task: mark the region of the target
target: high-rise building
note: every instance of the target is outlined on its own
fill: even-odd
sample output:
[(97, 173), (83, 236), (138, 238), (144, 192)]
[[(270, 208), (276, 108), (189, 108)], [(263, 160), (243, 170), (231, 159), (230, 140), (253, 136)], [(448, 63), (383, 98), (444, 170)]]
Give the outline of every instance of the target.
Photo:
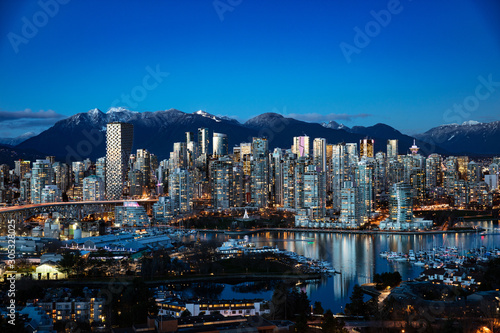
[(138, 170), (141, 171), (142, 175), (142, 183), (146, 190), (148, 189), (151, 183), (151, 155), (148, 150), (144, 149), (138, 149), (137, 151), (136, 160), (134, 164), (134, 170)]
[(348, 181), (343, 184), (340, 195), (341, 200), (340, 211), (340, 221), (343, 228), (355, 228), (359, 227), (360, 223), (359, 212), (359, 208), (358, 189), (354, 185), (353, 181)]
[(105, 184), (106, 174), (106, 158), (104, 157), (100, 157), (102, 158), (98, 158), (96, 162), (96, 176), (101, 178), (102, 179), (104, 184)]
[(374, 172), (374, 162), (363, 160), (358, 163), (355, 174), (355, 178), (358, 191), (359, 209), (359, 223), (363, 224), (367, 223), (373, 211), (374, 205), (374, 188), (373, 184)]
[(214, 157), (218, 157), (228, 155), (228, 143), (227, 134), (217, 133), (213, 132), (213, 153)]
[(467, 175), (468, 177), (468, 171), (469, 157), (467, 156), (457, 156), (456, 159), (458, 170), (458, 177), (461, 179), (468, 180)]
[(413, 219), (413, 209), (412, 188), (407, 184), (401, 182), (393, 185), (391, 191), (389, 201), (389, 210), (390, 216), (389, 218), (392, 223), (411, 223)]
[(297, 155), (290, 152), (285, 155), (283, 162), (282, 170), (283, 174), (283, 207), (292, 209), (295, 208), (295, 166), (297, 158)]
[(431, 154), (426, 160), (426, 168), (425, 166), (426, 176), (425, 175), (426, 182), (425, 186), (429, 191), (433, 191), (437, 187), (442, 185), (442, 178), (441, 169), (442, 159), (440, 155), (436, 154)]
[(69, 186), (70, 182), (70, 177), (69, 168), (67, 164), (59, 162), (55, 162), (52, 166), (54, 178), (55, 179), (54, 183), (62, 192), (66, 192)]
[(106, 195), (109, 200), (116, 200), (121, 198), (122, 196), (127, 174), (127, 167), (130, 153), (131, 153), (133, 141), (133, 124), (114, 122), (107, 124), (106, 141)]
[(251, 170), (251, 163), (252, 147), (252, 143), (241, 143), (240, 146), (240, 161), (242, 162), (244, 175), (249, 176), (250, 176)]
[(327, 171), (327, 166), (326, 139), (322, 138), (315, 138), (313, 141), (313, 154), (314, 162), (317, 166), (321, 167), (321, 170), (325, 172)]
[(82, 182), (85, 175), (85, 167), (84, 163), (80, 161), (75, 161), (77, 162), (72, 162), (72, 166), (73, 182), (74, 185), (82, 185)]
[(227, 156), (224, 156), (212, 162), (210, 167), (211, 171), (212, 191), (212, 199), (213, 207), (217, 209), (226, 209), (234, 206), (233, 197), (233, 160)]
[(472, 161), (468, 163), (467, 170), (467, 179), (470, 183), (474, 183), (478, 182), (482, 180), (482, 175), (481, 168), (476, 162)]
[(347, 153), (348, 161), (348, 165), (357, 165), (357, 164), (359, 161), (358, 147), (357, 143), (345, 143), (345, 149)]
[(366, 138), (361, 140), (360, 141), (360, 157), (363, 158), (373, 158), (374, 156), (374, 141), (375, 140)]
[(143, 179), (144, 179), (143, 172), (140, 170), (131, 170), (128, 172), (129, 190), (129, 195), (134, 198), (136, 198), (140, 197), (144, 195), (146, 191), (145, 192), (146, 187), (144, 186)]
[(269, 152), (268, 143), (268, 142), (267, 138), (254, 137), (252, 140), (251, 153), (254, 157), (261, 155), (267, 156)]
[(332, 201), (333, 205), (333, 209), (340, 210), (341, 206), (341, 190), (345, 182), (349, 180), (350, 175), (349, 172), (348, 155), (345, 143), (341, 143), (333, 146), (332, 163), (331, 173), (332, 179), (332, 194), (333, 196)]
[(198, 131), (198, 142), (199, 154), (208, 154), (209, 140), (209, 133), (208, 128), (199, 128)]
[(251, 164), (250, 187), (251, 203), (256, 207), (260, 207), (264, 208), (268, 206), (269, 200), (269, 176), (268, 159), (267, 155), (257, 154), (256, 156), (252, 156)]
[(41, 199), (41, 203), (60, 202), (62, 197), (62, 194), (60, 189), (55, 185), (45, 185), (43, 189), (42, 190)]
[(20, 177), (20, 179), (24, 178), (24, 175), (29, 172), (30, 172), (31, 168), (31, 163), (30, 161), (22, 160), (18, 160), (16, 161), (15, 162), (15, 174)]
[(187, 166), (187, 146), (185, 142), (175, 142), (173, 145), (173, 150), (170, 154), (170, 164), (171, 162), (170, 169), (172, 170), (178, 168), (186, 168)]
[(37, 160), (33, 163), (33, 167), (31, 171), (31, 202), (34, 204), (38, 204), (42, 202), (42, 191), (45, 186), (51, 184), (51, 178), (50, 180), (51, 170), (51, 166), (49, 160)]
[(310, 153), (310, 140), (309, 136), (301, 136), (293, 138), (292, 153), (294, 153), (299, 157), (309, 157)]
[(175, 214), (180, 213), (186, 213), (192, 211), (192, 186), (190, 174), (187, 170), (176, 168), (169, 176), (169, 195), (172, 201)]
[(387, 140), (387, 157), (388, 159), (392, 159), (397, 158), (398, 154), (398, 140), (396, 139), (389, 139), (391, 140)]
[(105, 199), (105, 188), (103, 179), (101, 177), (94, 175), (90, 175), (90, 176), (83, 178), (83, 201), (100, 201)]
[(311, 213), (310, 215), (316, 218), (323, 218), (326, 214), (326, 182), (325, 173), (320, 167), (313, 165), (308, 165), (305, 173), (303, 179), (303, 186), (304, 198), (303, 207), (308, 208)]

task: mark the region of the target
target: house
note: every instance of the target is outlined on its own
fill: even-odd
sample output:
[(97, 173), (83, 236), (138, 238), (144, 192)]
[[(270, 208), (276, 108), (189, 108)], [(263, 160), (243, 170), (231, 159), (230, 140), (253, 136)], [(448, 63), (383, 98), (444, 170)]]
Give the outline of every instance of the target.
[(35, 271), (36, 272), (32, 273), (32, 278), (35, 280), (50, 280), (65, 279), (67, 278), (67, 274), (59, 270), (58, 265), (58, 264), (52, 261), (47, 261), (42, 264), (36, 267)]

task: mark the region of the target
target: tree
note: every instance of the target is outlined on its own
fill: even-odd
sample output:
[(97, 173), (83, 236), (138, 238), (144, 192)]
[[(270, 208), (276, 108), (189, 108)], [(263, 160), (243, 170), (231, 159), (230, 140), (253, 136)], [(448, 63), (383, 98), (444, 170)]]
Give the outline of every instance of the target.
[(327, 333), (345, 333), (349, 332), (345, 329), (345, 323), (337, 318), (333, 316), (332, 310), (328, 309), (323, 316), (322, 322), (321, 324), (322, 332)]
[(315, 302), (314, 303), (313, 312), (314, 314), (318, 314), (322, 315), (324, 314), (324, 310), (322, 306), (321, 302), (317, 301)]
[(73, 252), (65, 252), (63, 255), (62, 259), (59, 261), (57, 266), (58, 270), (64, 273), (69, 277), (72, 274), (76, 267), (79, 262), (79, 255)]
[(350, 297), (350, 303), (346, 304), (346, 309), (345, 307), (346, 314), (352, 315), (355, 316), (365, 316), (367, 311), (366, 306), (364, 302), (364, 293), (362, 289), (359, 285), (356, 284)]
[(295, 331), (299, 333), (305, 333), (308, 331), (307, 316), (303, 314), (301, 314), (296, 321), (295, 327)]

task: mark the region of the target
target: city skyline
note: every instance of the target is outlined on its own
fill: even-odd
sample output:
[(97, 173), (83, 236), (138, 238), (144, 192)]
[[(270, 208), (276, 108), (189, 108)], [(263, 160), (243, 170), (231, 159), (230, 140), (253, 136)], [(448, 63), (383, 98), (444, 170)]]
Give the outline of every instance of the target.
[(231, 116), (242, 121), (261, 113), (276, 111), (306, 121), (338, 121), (350, 126), (386, 123), (406, 133), (421, 132), (438, 125), (473, 120), (485, 122), (497, 120), (499, 64), (498, 22), (494, 20), (499, 5), (491, 0), (480, 4), (463, 0), (449, 8), (443, 4), (402, 1), (380, 1), (368, 4), (352, 4), (346, 1), (308, 5), (295, 1), (286, 4), (234, 2), (232, 6), (222, 1), (192, 5), (169, 2), (140, 4), (110, 2), (105, 4), (65, 2), (17, 3), (3, 3), (1, 67), (3, 73), (0, 88), (4, 93), (0, 101), (3, 136), (16, 136), (30, 130), (38, 132), (65, 117), (97, 107), (103, 111), (120, 106), (141, 112), (176, 108), (187, 113), (202, 109), (213, 114)]

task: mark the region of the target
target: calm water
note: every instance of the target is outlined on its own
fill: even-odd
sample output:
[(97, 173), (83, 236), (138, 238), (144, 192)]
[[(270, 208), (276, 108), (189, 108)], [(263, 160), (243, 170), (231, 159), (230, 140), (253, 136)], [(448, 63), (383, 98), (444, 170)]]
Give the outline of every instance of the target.
[[(310, 284), (303, 287), (312, 301), (320, 301), (325, 309), (329, 308), (336, 312), (340, 312), (348, 301), (354, 285), (372, 282), (374, 274), (399, 270), (404, 280), (416, 278), (424, 268), (404, 262), (389, 262), (379, 256), (379, 252), (388, 250), (407, 253), (410, 249), (423, 250), (443, 246), (456, 246), (460, 251), (483, 246), (491, 248), (500, 246), (500, 234), (490, 234), (482, 235), (471, 233), (427, 235), (391, 235), (375, 234), (371, 235), (353, 234), (338, 234), (306, 232), (267, 232), (249, 236), (249, 241), (254, 243), (258, 246), (276, 246), (281, 249), (286, 249), (311, 258), (330, 261), (334, 268), (343, 274), (329, 277), (316, 284)], [(266, 291), (258, 293), (242, 293), (234, 290), (232, 286), (226, 285), (221, 295), (221, 299), (244, 298), (259, 298), (270, 299), (273, 291)], [(200, 234), (201, 239), (215, 238), (222, 241), (231, 237), (220, 234)], [(497, 222), (477, 222), (474, 224), (486, 228), (498, 228)]]

